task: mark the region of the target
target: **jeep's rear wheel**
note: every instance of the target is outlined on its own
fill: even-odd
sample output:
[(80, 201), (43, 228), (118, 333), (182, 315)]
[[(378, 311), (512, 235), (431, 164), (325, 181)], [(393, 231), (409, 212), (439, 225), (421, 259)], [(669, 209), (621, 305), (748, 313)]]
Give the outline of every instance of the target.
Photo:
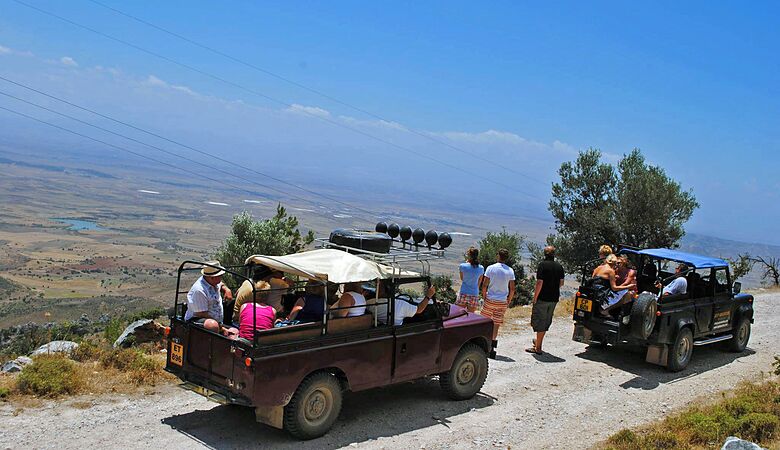
[(306, 378), (297, 389), (290, 402), (284, 409), (284, 429), (297, 438), (306, 440), (321, 436), (328, 432), (338, 417), (342, 404), (342, 394), (340, 382), (331, 374), (324, 372), (318, 372)]
[(678, 331), (677, 335), (674, 342), (669, 350), (667, 365), (668, 369), (673, 372), (677, 372), (683, 370), (690, 362), (693, 350), (693, 335), (691, 329), (686, 327)]
[(484, 383), (487, 375), (488, 367), (488, 360), (485, 351), (480, 347), (474, 344), (466, 344), (461, 349), (457, 355), (450, 370), (440, 375), (440, 384), (445, 393), (451, 398), (455, 400), (463, 400), (471, 398), (480, 390)]
[(635, 338), (642, 340), (647, 339), (652, 332), (657, 318), (656, 314), (657, 308), (657, 300), (655, 294), (648, 292), (643, 292), (635, 299), (631, 308), (630, 317), (630, 335)]
[(737, 352), (741, 352), (745, 350), (747, 346), (750, 337), (751, 329), (750, 318), (744, 317), (739, 320), (737, 327), (734, 331), (733, 336), (728, 342), (728, 347), (730, 351)]

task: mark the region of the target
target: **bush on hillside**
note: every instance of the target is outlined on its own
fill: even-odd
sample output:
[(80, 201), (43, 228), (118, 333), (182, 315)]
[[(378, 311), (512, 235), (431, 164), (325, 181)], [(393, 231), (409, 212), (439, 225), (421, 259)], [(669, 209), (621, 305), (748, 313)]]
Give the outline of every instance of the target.
[(76, 363), (59, 354), (37, 355), (32, 363), (24, 367), (17, 379), (17, 386), (19, 391), (45, 397), (55, 397), (65, 394), (75, 394), (83, 387), (84, 381)]

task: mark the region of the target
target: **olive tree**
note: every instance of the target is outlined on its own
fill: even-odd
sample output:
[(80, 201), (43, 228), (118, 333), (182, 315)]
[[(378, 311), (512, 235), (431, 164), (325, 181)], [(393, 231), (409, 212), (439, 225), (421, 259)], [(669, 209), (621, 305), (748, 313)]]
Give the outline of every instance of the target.
[(747, 254), (740, 254), (735, 258), (727, 258), (731, 269), (731, 274), (734, 281), (746, 275), (751, 271), (753, 267), (756, 262), (750, 255), (746, 253)]
[(621, 158), (616, 167), (602, 160), (602, 153), (595, 148), (580, 152), (576, 161), (563, 163), (559, 170), (560, 181), (553, 184), (549, 209), (555, 219), (556, 234), (548, 236), (548, 243), (555, 246), (561, 263), (570, 271), (575, 271), (585, 263), (596, 258), (597, 248), (602, 244), (622, 244), (639, 247), (677, 247), (685, 233), (684, 225), (699, 205), (691, 191), (684, 191), (678, 182), (669, 177), (662, 168), (647, 163), (640, 150), (636, 149)]
[[(245, 211), (234, 216), (231, 226), (231, 230), (224, 242), (216, 251), (215, 256), (223, 266), (242, 266), (248, 257), (256, 254), (273, 255), (281, 255), (299, 252), (314, 241), (314, 236), (311, 230), (303, 236), (299, 229), (299, 223), (297, 217), (288, 215), (286, 209), (279, 204), (274, 216), (267, 219), (256, 221), (249, 212)], [(230, 287), (235, 288), (236, 281), (226, 275), (225, 280)]]

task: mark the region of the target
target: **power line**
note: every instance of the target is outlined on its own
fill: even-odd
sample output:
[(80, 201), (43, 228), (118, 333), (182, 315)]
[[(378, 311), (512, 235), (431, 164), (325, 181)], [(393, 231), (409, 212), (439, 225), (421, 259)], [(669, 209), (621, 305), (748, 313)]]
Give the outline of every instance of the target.
[[(98, 112), (81, 106), (50, 94), (4, 77), (0, 74), (0, 79), (7, 82), (76, 108), (144, 133), (191, 150), (208, 157), (236, 167), (296, 188), (313, 195), (321, 197), (349, 208), (362, 211), (373, 216), (373, 212), (312, 190), (239, 164), (211, 153), (168, 138)], [(161, 151), (186, 159), (182, 156), (151, 145), (80, 120), (75, 118), (49, 109), (40, 105), (32, 103), (6, 93), (2, 94), (32, 105), (69, 118), (87, 125)], [(234, 174), (221, 171), (230, 176), (234, 176), (248, 182), (253, 183), (284, 194), (291, 195), (289, 192), (280, 190)], [(211, 169), (211, 166), (205, 166)]]
[[(132, 43), (79, 23), (52, 12), (40, 8), (20, 0), (12, 0), (16, 3), (92, 33), (142, 52), (191, 71), (275, 103), (289, 108), (293, 105), (238, 83), (231, 81), (219, 76), (166, 56), (144, 48)], [(487, 177), (474, 172), (418, 152), (388, 140), (371, 134), (329, 118), (300, 109), (301, 113), (338, 127), (342, 128), (410, 154), (414, 156), (423, 158), (468, 175), (486, 181), (537, 201), (537, 197), (519, 190), (493, 178)]]
[[(193, 175), (199, 178), (203, 178), (219, 184), (228, 186), (234, 189), (254, 195), (258, 193), (239, 186), (199, 173), (162, 161), (141, 153), (136, 152), (125, 147), (119, 146), (87, 135), (52, 123), (0, 105), (0, 109), (51, 127), (95, 142), (110, 147), (133, 155), (140, 158)], [(309, 200), (303, 199), (299, 197), (291, 196), (303, 200), (309, 204), (313, 203)], [(330, 216), (314, 211), (315, 213), (332, 219)]]
[[(384, 122), (393, 122), (382, 116), (359, 107), (316, 89), (303, 84), (242, 59), (165, 28), (96, 0), (87, 0), (92, 3), (149, 27), (174, 37), (202, 49), (261, 73), (267, 75), (291, 85), (317, 95), (328, 100)], [(531, 181), (544, 184), (544, 182), (524, 173), (463, 149), (450, 143), (436, 138), (427, 133), (404, 126), (406, 130), (414, 134), (494, 166), (523, 177)]]

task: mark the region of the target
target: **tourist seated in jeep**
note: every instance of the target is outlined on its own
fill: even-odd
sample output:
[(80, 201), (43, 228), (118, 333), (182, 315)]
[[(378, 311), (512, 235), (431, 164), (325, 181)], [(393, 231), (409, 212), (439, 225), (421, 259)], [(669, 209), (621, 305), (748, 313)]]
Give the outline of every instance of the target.
[(630, 282), (620, 285), (617, 284), (616, 270), (618, 262), (617, 256), (613, 254), (608, 254), (603, 264), (595, 268), (592, 274), (592, 283), (594, 288), (598, 289), (602, 297), (601, 310), (602, 315), (608, 316), (610, 311), (626, 303), (633, 296), (629, 294), (629, 288), (635, 287), (635, 283)]
[(245, 303), (240, 307), (239, 322), (239, 331), (238, 336), (245, 339), (252, 340), (256, 330), (265, 330), (273, 328), (276, 320), (276, 309), (266, 303), (270, 289), (270, 284), (264, 281), (259, 281), (255, 283), (255, 290), (254, 301)]
[(682, 294), (686, 294), (688, 289), (688, 284), (684, 274), (688, 272), (688, 268), (686, 264), (682, 263), (676, 266), (675, 271), (675, 277), (668, 285), (664, 287), (661, 281), (656, 281), (655, 286), (658, 290), (663, 288), (662, 296), (666, 296)]
[(322, 317), (327, 307), (325, 300), (325, 286), (313, 280), (307, 281), (303, 296), (298, 299), (287, 317), (288, 322), (297, 321), (301, 323), (309, 323), (322, 321)]
[(616, 271), (616, 283), (620, 285), (631, 285), (628, 290), (634, 294), (638, 293), (637, 280), (637, 271), (632, 267), (632, 263), (627, 256), (624, 254), (618, 256), (618, 263)]
[[(398, 326), (402, 325), (405, 319), (411, 318), (419, 315), (423, 313), (436, 292), (435, 286), (430, 286), (427, 290), (426, 295), (417, 303), (412, 302), (410, 297), (408, 301), (403, 294), (395, 297), (394, 302), (394, 310), (393, 325)], [(387, 298), (382, 296), (385, 291), (392, 292), (392, 290), (380, 283), (376, 293), (376, 298), (371, 298), (367, 300), (367, 310), (376, 317), (379, 324), (388, 324), (388, 312), (389, 302)]]
[(288, 318), (288, 321), (297, 321), (301, 323), (309, 323), (318, 322), (322, 320), (324, 312), (326, 308), (325, 295), (325, 289), (324, 284), (311, 280), (306, 283), (304, 296), (300, 297), (296, 302)]
[(335, 311), (333, 313), (333, 317), (354, 317), (363, 315), (366, 311), (366, 300), (363, 294), (364, 290), (360, 283), (349, 283), (344, 285), (344, 292), (339, 300), (334, 306)]

